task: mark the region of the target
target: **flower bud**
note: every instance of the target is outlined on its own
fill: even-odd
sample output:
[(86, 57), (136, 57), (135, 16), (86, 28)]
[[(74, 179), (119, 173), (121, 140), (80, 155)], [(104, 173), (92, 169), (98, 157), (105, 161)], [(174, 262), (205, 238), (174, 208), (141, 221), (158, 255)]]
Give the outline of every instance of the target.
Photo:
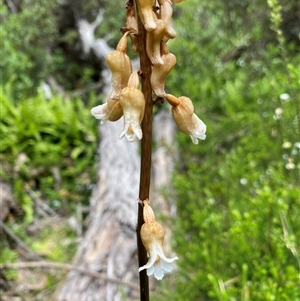
[(123, 88), (126, 87), (127, 83), (132, 71), (132, 67), (130, 59), (127, 54), (127, 36), (130, 32), (126, 32), (120, 40), (115, 51), (110, 52), (107, 56), (106, 59), (107, 64), (112, 74), (112, 86), (113, 90), (110, 98), (119, 98), (120, 93)]

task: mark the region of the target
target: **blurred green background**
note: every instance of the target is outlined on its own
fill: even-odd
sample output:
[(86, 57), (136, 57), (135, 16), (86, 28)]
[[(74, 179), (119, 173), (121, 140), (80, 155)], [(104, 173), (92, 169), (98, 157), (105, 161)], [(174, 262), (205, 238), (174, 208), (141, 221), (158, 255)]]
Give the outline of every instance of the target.
[[(177, 219), (165, 221), (172, 227), (173, 249), (180, 259), (175, 273), (161, 281), (152, 295), (153, 300), (227, 301), (295, 301), (300, 300), (300, 249), (300, 133), (299, 128), (300, 84), (299, 23), (300, 3), (294, 0), (235, 0), (229, 1), (187, 0), (174, 6), (174, 24), (178, 37), (169, 43), (169, 50), (177, 56), (177, 65), (168, 77), (166, 90), (177, 96), (185, 95), (193, 100), (196, 113), (207, 125), (207, 139), (196, 146), (192, 144), (189, 137), (178, 132), (177, 141), (180, 158), (176, 164), (172, 184), (176, 190)], [(12, 187), (14, 200), (3, 222), (36, 253), (51, 261), (70, 262), (76, 251), (76, 230), (69, 221), (78, 217), (78, 206), (88, 207), (90, 194), (96, 181), (98, 130), (98, 123), (90, 114), (90, 108), (99, 103), (101, 79), (99, 75), (104, 65), (92, 54), (83, 57), (76, 25), (76, 18), (85, 18), (92, 23), (101, 7), (105, 9), (104, 20), (96, 32), (98, 38), (110, 34), (109, 45), (114, 48), (120, 36), (119, 31), (125, 18), (124, 1), (118, 1), (119, 11), (114, 1), (79, 1), (31, 0), (1, 1), (1, 77), (0, 81), (1, 99), (0, 147), (1, 179)], [(13, 241), (1, 233), (0, 263), (16, 262), (20, 255)], [(0, 290), (6, 291), (19, 281), (16, 271), (6, 270), (0, 273)], [(51, 295), (63, 273), (58, 271), (47, 276), (43, 288)], [(55, 84), (63, 93), (56, 93), (48, 100), (41, 86), (49, 80), (55, 79)], [(42, 300), (40, 290), (23, 293), (29, 300)], [(37, 210), (41, 201), (47, 204), (47, 217)], [(54, 225), (47, 221), (53, 212), (60, 220)]]

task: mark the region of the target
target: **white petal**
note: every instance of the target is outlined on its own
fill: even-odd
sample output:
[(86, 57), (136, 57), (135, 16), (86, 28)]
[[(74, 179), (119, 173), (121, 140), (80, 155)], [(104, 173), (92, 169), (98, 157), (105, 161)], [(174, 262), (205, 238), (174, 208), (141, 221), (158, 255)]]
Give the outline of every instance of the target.
[(128, 131), (125, 135), (125, 136), (129, 142), (132, 142), (136, 140), (136, 135), (133, 133), (129, 133), (128, 135)]
[(137, 138), (140, 140), (142, 139), (142, 131), (140, 126), (138, 125), (132, 125), (132, 129)]
[(205, 134), (206, 129), (206, 126), (204, 122), (194, 113), (192, 116), (192, 120), (194, 124), (195, 123), (197, 130), (200, 130), (202, 132), (203, 130)]
[(191, 139), (194, 144), (198, 144), (198, 139), (192, 135), (190, 135)]
[(107, 103), (100, 105), (93, 108), (92, 107), (91, 114), (97, 119), (99, 119), (104, 121), (104, 123), (107, 119)]
[(130, 124), (126, 124), (124, 121), (124, 128), (122, 132), (120, 133), (119, 138), (120, 139), (122, 139), (126, 134), (127, 136), (127, 134)]
[(157, 254), (152, 254), (155, 256), (151, 256), (149, 259), (149, 260), (146, 265), (143, 266), (139, 268), (139, 272), (145, 269), (147, 269), (154, 265), (155, 262), (157, 258)]
[(205, 140), (206, 139), (206, 135), (205, 134), (200, 132), (194, 131), (193, 134), (193, 136), (197, 137), (198, 139)]
[(121, 139), (125, 136), (126, 132), (126, 131), (123, 130), (120, 134), (119, 137), (119, 139)]
[[(191, 135), (198, 139), (205, 140), (206, 136), (205, 134), (206, 132), (206, 126), (202, 120), (195, 114), (193, 114), (192, 118), (193, 128), (191, 128)], [(196, 145), (198, 142), (196, 143), (193, 141)]]
[(172, 258), (167, 258), (164, 253), (161, 247), (159, 247), (161, 246), (157, 247), (157, 252), (160, 258), (164, 260), (166, 262), (171, 263), (176, 260), (178, 260), (178, 257), (176, 256)]
[(147, 275), (149, 276), (153, 275), (153, 274), (155, 270), (155, 264), (153, 265), (147, 269)]
[(162, 280), (164, 276), (164, 273), (161, 267), (159, 266), (161, 265), (156, 264), (155, 266), (154, 277), (158, 280)]
[(163, 260), (161, 260), (160, 265), (162, 269), (168, 272), (171, 272), (173, 269), (172, 265), (170, 264), (172, 263), (169, 263)]

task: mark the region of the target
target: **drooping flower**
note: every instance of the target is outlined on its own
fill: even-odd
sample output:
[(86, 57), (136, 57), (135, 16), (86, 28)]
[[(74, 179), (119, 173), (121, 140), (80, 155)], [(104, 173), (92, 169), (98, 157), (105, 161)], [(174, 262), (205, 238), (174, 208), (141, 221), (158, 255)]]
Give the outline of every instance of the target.
[(138, 40), (136, 36), (134, 32), (136, 32), (137, 34), (138, 30), (138, 25), (137, 20), (135, 14), (135, 8), (133, 2), (127, 1), (126, 4), (126, 28), (134, 31), (133, 33), (130, 34), (130, 36), (132, 44), (132, 48), (133, 52), (137, 53), (138, 51)]
[(153, 10), (153, 9), (155, 6), (155, 0), (137, 0), (139, 13), (141, 20), (147, 32), (153, 31), (157, 26), (155, 22), (157, 19), (157, 18)]
[(109, 95), (107, 102), (101, 105), (92, 108), (91, 113), (96, 119), (100, 119), (101, 124), (103, 124), (107, 121), (116, 121), (121, 118), (123, 114), (123, 110), (120, 104), (118, 99), (112, 98)]
[(126, 32), (122, 37), (119, 42), (117, 46), (115, 51), (110, 52), (106, 57), (106, 61), (108, 66), (111, 71), (112, 75), (112, 87), (111, 98), (119, 98), (120, 93), (123, 88), (126, 87), (129, 78), (132, 72), (132, 68), (131, 61), (127, 54), (127, 37), (130, 32)]
[(139, 272), (143, 270), (147, 269), (147, 276), (153, 275), (157, 280), (161, 280), (164, 276), (164, 272), (172, 272), (173, 268), (171, 263), (178, 259), (178, 257), (168, 258), (164, 255), (163, 246), (164, 236), (165, 232), (163, 226), (155, 220), (155, 216), (153, 210), (149, 205), (147, 201), (144, 201), (144, 207), (143, 211), (144, 219), (145, 223), (142, 225), (140, 233), (143, 244), (145, 247), (149, 256), (147, 264), (139, 268)]
[(166, 29), (166, 25), (165, 24), (162, 20), (158, 19), (154, 22), (156, 23), (156, 28), (152, 31), (147, 33), (146, 42), (146, 51), (148, 56), (150, 60), (153, 65), (163, 65), (164, 61), (162, 60), (160, 48), (161, 42), (165, 34)]
[(175, 65), (176, 63), (176, 57), (174, 54), (170, 53), (169, 52), (168, 48), (165, 41), (162, 41), (161, 45), (162, 59), (164, 63), (163, 65), (155, 65), (153, 66), (150, 80), (152, 89), (157, 96), (164, 97), (166, 93), (165, 92), (164, 87), (165, 89), (165, 84), (166, 78), (167, 76)]
[(160, 11), (159, 9), (160, 15), (160, 19), (163, 20), (166, 26), (166, 31), (165, 33), (167, 38), (170, 39), (174, 39), (176, 36), (176, 32), (172, 25), (172, 16), (173, 12), (172, 5), (172, 1), (170, 0), (158, 0), (158, 2), (160, 5)]
[(202, 120), (194, 113), (194, 107), (192, 101), (188, 97), (182, 96), (178, 98), (170, 94), (166, 94), (165, 97), (172, 106), (172, 113), (175, 121), (180, 131), (190, 136), (194, 144), (198, 144), (198, 139), (205, 140), (206, 136), (206, 126)]
[(124, 128), (119, 137), (121, 140), (125, 136), (127, 140), (131, 142), (136, 140), (137, 137), (140, 141), (142, 138), (142, 131), (140, 125), (142, 120), (144, 116), (145, 102), (144, 94), (139, 90), (139, 78), (138, 74), (139, 70), (135, 70), (137, 71), (133, 72), (128, 81), (128, 86), (123, 89), (120, 94), (120, 104), (123, 110), (124, 118)]

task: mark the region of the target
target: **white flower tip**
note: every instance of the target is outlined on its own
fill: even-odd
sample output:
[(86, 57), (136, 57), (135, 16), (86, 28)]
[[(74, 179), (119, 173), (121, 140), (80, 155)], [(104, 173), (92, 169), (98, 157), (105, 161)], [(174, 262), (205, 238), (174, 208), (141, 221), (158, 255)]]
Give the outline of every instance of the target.
[(157, 280), (162, 280), (164, 276), (164, 274), (161, 270), (161, 273), (155, 273), (154, 276)]
[(92, 114), (95, 118), (100, 112), (100, 107), (102, 106), (98, 106), (91, 109), (91, 116)]
[(133, 133), (128, 134), (128, 132), (124, 131), (119, 135), (119, 138), (120, 140), (125, 136), (127, 140), (127, 141), (132, 142), (134, 142), (136, 140), (137, 136)]
[(202, 134), (197, 137), (201, 140), (205, 140), (206, 138), (206, 134)]
[(91, 109), (91, 113), (94, 117), (96, 109), (98, 107), (95, 107)]
[(134, 142), (136, 139), (136, 135), (134, 134), (128, 134), (130, 135), (125, 135), (128, 141), (130, 142)]
[(195, 136), (191, 135), (190, 136), (190, 137), (193, 143), (196, 145), (198, 144), (198, 140)]
[(107, 121), (107, 117), (105, 111), (105, 106), (106, 104), (102, 105), (100, 105), (91, 109), (91, 115), (95, 117), (97, 119), (103, 120), (105, 122)]
[(125, 134), (124, 130), (123, 133), (122, 131), (120, 135), (119, 136), (120, 141), (125, 135)]
[(192, 122), (189, 128), (189, 133), (193, 143), (196, 144), (198, 144), (198, 139), (203, 140), (207, 139), (206, 138), (206, 130), (207, 128), (204, 122), (195, 114), (193, 114), (192, 118)]
[(164, 276), (165, 272), (170, 273), (173, 269), (172, 262), (179, 259), (177, 256), (176, 256), (172, 258), (166, 258), (164, 254), (160, 254), (160, 261), (156, 262), (155, 263), (156, 256), (150, 257), (150, 258), (147, 264), (139, 268), (139, 272), (145, 269), (147, 269), (147, 275), (149, 276), (154, 275), (154, 277), (158, 280), (162, 280)]
[(136, 130), (134, 130), (134, 133), (139, 140), (141, 140), (143, 136), (142, 131), (140, 128)]

